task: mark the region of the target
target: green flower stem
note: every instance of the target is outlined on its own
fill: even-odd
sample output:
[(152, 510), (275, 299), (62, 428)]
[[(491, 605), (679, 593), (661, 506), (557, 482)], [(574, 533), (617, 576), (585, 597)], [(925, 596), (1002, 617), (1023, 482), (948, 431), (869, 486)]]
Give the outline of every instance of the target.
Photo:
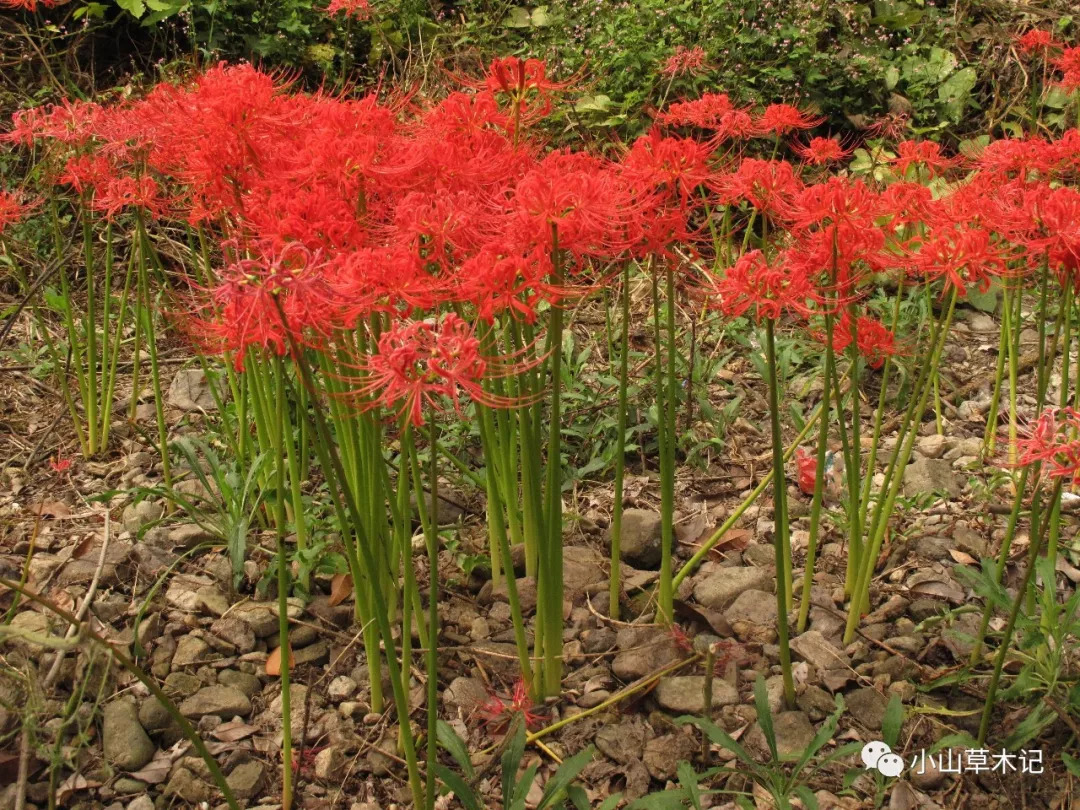
[(778, 637), (779, 653), (785, 700), (788, 708), (794, 708), (795, 696), (788, 636), (788, 624), (790, 569), (791, 565), (789, 531), (786, 519), (786, 484), (783, 445), (779, 415), (779, 401), (774, 332), (774, 323), (770, 318), (765, 321), (766, 331), (766, 361), (768, 372), (769, 401), (773, 456), (774, 530), (774, 542), (776, 569), (783, 574), (777, 576)]
[(662, 432), (667, 436), (661, 448), (661, 478), (662, 544), (659, 586), (658, 619), (664, 623), (671, 623), (674, 619), (672, 576), (672, 561), (674, 538), (675, 447), (677, 441), (676, 421), (677, 401), (677, 386), (675, 370), (676, 339), (675, 328), (675, 311), (676, 305), (674, 275), (673, 267), (669, 264), (665, 268), (666, 290), (666, 390), (662, 400), (662, 410), (657, 414), (663, 422)]
[(286, 473), (285, 469), (286, 463), (283, 445), (284, 433), (285, 372), (282, 358), (275, 353), (272, 360), (273, 373), (275, 378), (278, 407), (274, 409), (277, 416), (274, 433), (275, 445), (274, 463), (276, 496), (273, 501), (276, 519), (277, 579), (279, 621), (278, 626), (279, 647), (281, 651), (280, 673), (282, 724), (282, 783), (281, 802), (284, 810), (290, 810), (292, 805), (293, 777), (290, 674), (291, 656), (288, 634), (289, 627), (288, 600), (290, 582), (285, 539), (285, 505), (284, 496)]
[[(1032, 505), (1032, 528), (1026, 570), (1013, 602), (996, 657), (994, 667), (988, 687), (977, 739), (980, 746), (985, 744), (994, 707), (998, 687), (1006, 658), (1007, 658), (1019, 613), (1026, 594), (1031, 587), (1033, 580), (1041, 546), (1047, 532), (1046, 524), (1037, 527), (1039, 507), (1039, 490), (1037, 486)], [(1048, 506), (1060, 501), (1064, 478), (1059, 477), (1049, 498)]]
[[(365, 529), (357, 502), (331, 436), (325, 414), (308, 370), (303, 363), (295, 364), (301, 383), (307, 390), (311, 407), (308, 414), (314, 421), (314, 445), (336, 508), (348, 514), (350, 521), (341, 523), (342, 527), (351, 526), (356, 540), (355, 550), (349, 549), (350, 555), (359, 551), (358, 570), (377, 571), (376, 558), (371, 545), (371, 538)], [(382, 588), (372, 586), (369, 590), (373, 605), (372, 616), (378, 635), (374, 641), (374, 646), (365, 648), (377, 654), (379, 640), (383, 644), (387, 669), (394, 697), (395, 708), (402, 728), (402, 742), (413, 800), (417, 807), (423, 806), (425, 794), (420, 776), (411, 726), (407, 692), (403, 688), (401, 668), (396, 655), (390, 617)], [(355, 590), (360, 590), (361, 579), (357, 577), (353, 582), (358, 584)], [(299, 351), (290, 338), (293, 353)], [(284, 314), (279, 307), (279, 316), (284, 320)]]
[[(538, 597), (542, 592), (544, 612), (538, 623), (543, 625), (543, 666), (542, 691), (545, 696), (557, 696), (561, 690), (562, 668), (562, 633), (563, 627), (562, 608), (563, 586), (562, 518), (561, 430), (562, 348), (563, 344), (564, 314), (561, 305), (552, 305), (549, 328), (550, 350), (549, 360), (550, 392), (550, 408), (545, 489), (546, 499), (545, 512), (546, 548), (539, 550), (544, 561), (539, 570)], [(562, 261), (557, 229), (553, 224), (552, 279), (555, 287), (560, 288), (563, 282)]]
[(989, 457), (996, 451), (997, 425), (999, 414), (999, 403), (1004, 377), (1004, 372), (1008, 347), (1008, 318), (1004, 316), (1000, 328), (998, 352), (991, 402), (984, 433), (983, 452), (984, 456)]
[[(801, 634), (806, 628), (811, 600), (811, 593), (820, 526), (824, 492), (829, 422), (827, 418), (819, 419), (819, 434), (815, 469), (816, 473), (811, 509), (807, 555), (804, 569), (802, 590), (797, 623), (797, 632)], [(833, 334), (832, 318), (826, 310), (825, 319), (826, 328), (825, 361), (821, 407), (823, 413), (830, 413), (831, 384), (833, 373), (834, 355), (832, 342)]]
[(617, 428), (615, 458), (613, 511), (611, 525), (611, 566), (609, 578), (609, 616), (618, 620), (620, 613), (621, 584), (620, 580), (621, 546), (627, 417), (629, 353), (630, 266), (628, 262), (623, 268), (621, 293), (620, 352)]
[(168, 430), (164, 410), (164, 398), (162, 390), (154, 321), (154, 314), (149, 291), (147, 258), (150, 258), (151, 248), (140, 211), (136, 215), (137, 236), (139, 245), (139, 257), (137, 269), (141, 293), (139, 297), (144, 323), (144, 331), (151, 368), (151, 379), (155, 405), (155, 415), (162, 462), (163, 482), (167, 490), (172, 488), (171, 467), (168, 446)]
[(856, 587), (851, 596), (844, 639), (845, 643), (851, 643), (860, 618), (869, 601), (869, 587), (877, 557), (880, 551), (903, 479), (903, 475), (911, 456), (930, 392), (932, 373), (939, 363), (955, 309), (957, 292), (954, 286), (949, 295), (949, 302), (940, 321), (935, 320), (931, 329), (930, 346), (913, 393), (911, 405), (905, 414), (904, 421), (897, 436), (897, 446), (886, 473), (887, 491), (879, 498), (867, 537)]

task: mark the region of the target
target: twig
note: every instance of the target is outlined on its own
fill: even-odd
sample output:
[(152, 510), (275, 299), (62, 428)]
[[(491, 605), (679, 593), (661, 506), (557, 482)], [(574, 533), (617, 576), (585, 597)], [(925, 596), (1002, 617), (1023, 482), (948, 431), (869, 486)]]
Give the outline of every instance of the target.
[[(109, 514), (107, 510), (104, 514), (105, 520), (105, 526), (104, 535), (98, 561), (91, 581), (79, 609), (75, 615), (76, 621), (68, 627), (65, 638), (69, 639), (75, 636), (88, 611), (96, 592), (104, 565), (110, 540), (110, 530), (111, 526)], [(47, 691), (58, 676), (66, 651), (60, 649), (50, 669), (42, 683), (43, 690)]]

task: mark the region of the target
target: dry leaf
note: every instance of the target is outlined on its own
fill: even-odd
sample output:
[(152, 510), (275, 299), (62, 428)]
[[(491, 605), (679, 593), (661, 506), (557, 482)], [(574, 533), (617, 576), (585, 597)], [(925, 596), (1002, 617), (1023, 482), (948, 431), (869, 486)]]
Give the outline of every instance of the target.
[(80, 559), (87, 555), (94, 547), (98, 538), (96, 534), (90, 534), (80, 542), (74, 549), (71, 556), (75, 559)]
[(226, 742), (234, 742), (245, 738), (257, 732), (257, 728), (241, 721), (236, 720), (225, 723), (215, 728), (211, 733), (216, 739)]
[(88, 780), (80, 774), (73, 773), (59, 785), (57, 793), (57, 799), (58, 803), (63, 804), (76, 792), (82, 790), (88, 790), (102, 786), (101, 782)]
[(70, 508), (64, 503), (60, 501), (43, 501), (36, 506), (32, 508), (34, 514), (38, 514), (45, 518), (61, 519), (70, 517), (71, 513)]
[(331, 593), (328, 602), (330, 606), (336, 606), (342, 603), (352, 594), (353, 588), (352, 576), (348, 574), (337, 574), (333, 576), (331, 584)]
[[(281, 647), (279, 646), (270, 653), (267, 659), (265, 667), (266, 674), (272, 676), (280, 676), (281, 672)], [(294, 662), (294, 657), (290, 647), (288, 660), (290, 669), (292, 669)]]
[(978, 561), (971, 555), (958, 549), (951, 549), (949, 552), (954, 561), (961, 564), (968, 565), (977, 565)]
[(169, 752), (158, 751), (150, 762), (138, 771), (130, 773), (131, 778), (151, 784), (159, 784), (165, 781), (168, 777), (176, 758)]

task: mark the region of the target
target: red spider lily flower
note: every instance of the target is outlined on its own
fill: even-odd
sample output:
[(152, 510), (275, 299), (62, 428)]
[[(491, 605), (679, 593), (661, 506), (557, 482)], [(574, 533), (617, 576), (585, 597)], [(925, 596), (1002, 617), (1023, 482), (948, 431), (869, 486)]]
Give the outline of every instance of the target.
[(910, 117), (907, 113), (888, 113), (870, 123), (865, 130), (870, 137), (879, 138), (890, 141), (899, 141), (909, 129)]
[(933, 227), (917, 253), (911, 259), (911, 268), (928, 281), (944, 280), (944, 293), (955, 287), (958, 296), (964, 296), (970, 284), (984, 292), (988, 289), (992, 278), (1004, 276), (1008, 271), (1007, 261), (1009, 257), (1006, 247), (995, 243), (992, 234), (983, 228), (966, 223), (947, 223)]
[[(13, 10), (24, 10), (30, 12), (36, 12), (39, 5), (39, 0), (0, 0), (0, 8), (5, 8)], [(47, 9), (51, 9), (69, 2), (69, 0), (41, 0), (40, 5)]]
[(138, 177), (124, 176), (110, 178), (103, 187), (97, 188), (92, 204), (93, 209), (102, 213), (105, 219), (112, 220), (124, 209), (138, 208), (156, 217), (162, 213), (164, 203), (157, 182), (150, 175), (142, 175)]
[(1060, 48), (1060, 44), (1055, 41), (1051, 32), (1044, 29), (1032, 29), (1016, 37), (1015, 42), (1020, 52), (1026, 55), (1035, 54), (1043, 57), (1049, 50)]
[(491, 693), (489, 699), (477, 709), (477, 713), (482, 717), (485, 726), (491, 726), (497, 729), (502, 729), (507, 727), (515, 714), (521, 714), (527, 729), (536, 729), (543, 720), (543, 716), (529, 697), (525, 683), (523, 679), (519, 679), (515, 684), (511, 695), (508, 700)]
[(1064, 75), (1059, 83), (1067, 90), (1073, 90), (1080, 89), (1080, 45), (1069, 48), (1065, 48), (1057, 58), (1053, 60), (1053, 66)]
[(791, 164), (786, 161), (768, 161), (750, 158), (740, 162), (736, 170), (716, 181), (715, 186), (722, 200), (731, 203), (744, 199), (764, 214), (782, 214), (788, 207), (792, 198), (802, 189), (803, 185)]
[(688, 48), (680, 45), (676, 47), (674, 52), (668, 56), (660, 70), (661, 75), (672, 77), (683, 75), (697, 75), (707, 69), (707, 53), (699, 46)]
[(781, 253), (769, 262), (761, 250), (753, 250), (743, 255), (718, 278), (714, 279), (706, 289), (708, 306), (720, 309), (728, 317), (737, 317), (747, 314), (757, 322), (778, 319), (785, 310), (803, 315), (808, 313), (808, 302), (816, 298), (816, 291), (807, 273), (790, 259), (788, 253)]
[(342, 13), (347, 17), (358, 21), (362, 21), (370, 19), (372, 15), (372, 9), (369, 0), (331, 0), (325, 11), (328, 15), (333, 15), (338, 13)]
[(813, 495), (817, 478), (817, 465), (816, 456), (812, 454), (803, 447), (797, 447), (795, 454), (795, 461), (797, 473), (797, 482), (800, 489), (805, 495)]
[(1052, 478), (1067, 478), (1072, 485), (1080, 483), (1080, 419), (1080, 413), (1072, 408), (1045, 409), (1027, 435), (1017, 441), (1019, 456), (1017, 464), (1022, 467), (1037, 463), (1043, 464), (1042, 473)]
[(507, 407), (512, 403), (485, 390), (482, 384), (485, 378), (513, 372), (504, 368), (493, 374), (494, 364), (480, 354), (480, 340), (474, 336), (471, 326), (454, 313), (448, 313), (440, 320), (401, 320), (380, 336), (377, 352), (361, 360), (356, 367), (366, 373), (363, 386), (350, 393), (361, 400), (366, 408), (381, 406), (397, 411), (398, 416), (417, 426), (423, 425), (425, 405), (439, 410), (441, 398), (450, 399), (456, 411), (461, 412), (461, 392), (466, 393), (475, 400), (492, 407)]
[(563, 91), (571, 85), (571, 81), (557, 82), (548, 78), (546, 64), (543, 60), (533, 58), (525, 59), (514, 56), (493, 59), (482, 82), (472, 82), (460, 77), (456, 77), (462, 85), (476, 89), (485, 89), (497, 97), (504, 96), (510, 102), (511, 112), (504, 121), (504, 126), (511, 135), (546, 116), (552, 110), (551, 94)]
[(933, 196), (931, 190), (920, 183), (901, 181), (889, 185), (880, 194), (882, 211), (888, 215), (893, 226), (906, 226), (926, 221), (930, 215)]
[(710, 147), (693, 139), (665, 136), (655, 127), (646, 135), (638, 138), (623, 159), (621, 165), (622, 178), (634, 189), (651, 193), (668, 194), (674, 200), (684, 205), (714, 176), (708, 162), (711, 151)]
[(12, 192), (0, 191), (0, 236), (9, 227), (25, 218), (32, 209), (36, 207), (36, 203), (26, 203), (21, 195)]
[(102, 154), (97, 153), (92, 155), (81, 155), (70, 158), (65, 165), (63, 171), (57, 179), (59, 183), (72, 186), (80, 194), (89, 192), (105, 186), (116, 179), (117, 175), (116, 167)]
[(72, 463), (71, 459), (62, 459), (58, 457), (51, 459), (49, 463), (51, 468), (55, 473), (62, 474), (70, 469)]
[(692, 641), (684, 629), (677, 624), (673, 624), (670, 629), (671, 638), (677, 648), (684, 653), (689, 653), (693, 652), (693, 645)]
[(931, 178), (947, 169), (957, 165), (957, 160), (953, 158), (948, 158), (942, 155), (940, 145), (932, 141), (918, 141), (906, 140), (897, 145), (897, 156), (890, 161), (895, 168), (900, 177), (906, 177), (909, 169), (914, 166), (924, 167)]
[(795, 145), (795, 151), (807, 164), (817, 166), (841, 161), (847, 159), (851, 154), (851, 150), (844, 147), (838, 139), (829, 137), (814, 137), (805, 145)]
[(759, 117), (756, 123), (759, 134), (783, 135), (794, 131), (810, 129), (820, 125), (826, 119), (822, 116), (816, 116), (787, 104), (770, 104)]
[(657, 115), (657, 121), (664, 124), (679, 126), (691, 126), (701, 128), (714, 128), (719, 126), (724, 117), (734, 111), (734, 107), (727, 93), (706, 93), (698, 99), (673, 103), (668, 106), (667, 110)]
[[(893, 356), (897, 353), (894, 334), (882, 322), (867, 316), (858, 316), (856, 320), (855, 339), (858, 352), (873, 369), (881, 368), (886, 358)], [(850, 317), (845, 311), (834, 325), (833, 338), (833, 348), (835, 352), (842, 353), (851, 345), (852, 333)]]

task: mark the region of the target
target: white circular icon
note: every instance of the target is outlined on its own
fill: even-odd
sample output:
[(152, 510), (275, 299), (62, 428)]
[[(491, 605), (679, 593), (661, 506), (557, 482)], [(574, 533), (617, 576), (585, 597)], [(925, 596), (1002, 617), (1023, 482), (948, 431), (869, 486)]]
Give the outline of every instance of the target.
[(886, 777), (898, 777), (902, 772), (905, 765), (903, 758), (892, 752), (879, 756), (876, 766), (879, 772)]
[(871, 741), (864, 746), (861, 753), (861, 757), (864, 764), (867, 769), (874, 769), (878, 768), (879, 759), (885, 755), (891, 754), (891, 747), (887, 744), (881, 741)]

